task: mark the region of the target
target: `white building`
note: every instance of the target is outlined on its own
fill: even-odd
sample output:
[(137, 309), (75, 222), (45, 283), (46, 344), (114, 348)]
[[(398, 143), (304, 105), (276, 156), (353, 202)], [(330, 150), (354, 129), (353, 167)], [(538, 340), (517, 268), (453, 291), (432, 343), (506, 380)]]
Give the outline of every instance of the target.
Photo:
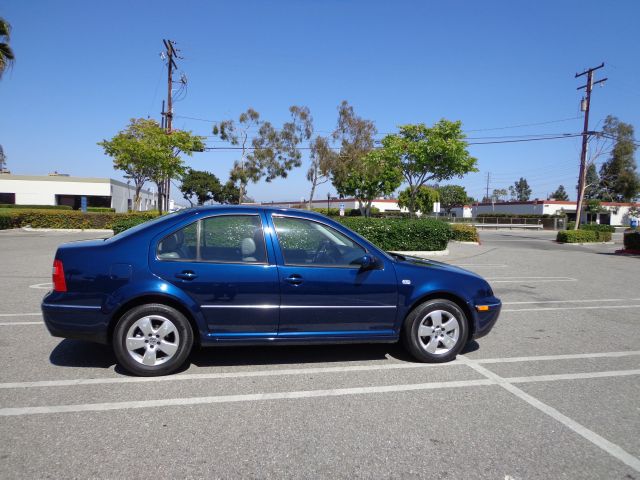
[[(570, 221), (575, 220), (576, 214), (576, 201), (537, 200), (537, 199), (532, 201), (520, 202), (509, 202), (481, 203), (475, 204), (470, 207), (470, 216), (465, 210), (464, 214), (461, 208), (451, 210), (456, 216), (465, 216), (476, 217), (481, 214), (487, 215), (493, 213), (524, 215), (558, 215), (565, 214)], [(629, 210), (633, 207), (640, 208), (640, 203), (600, 202), (604, 211), (596, 215), (592, 220), (597, 223), (615, 225), (629, 225), (630, 220), (629, 215)]]
[[(354, 198), (347, 198), (341, 199), (333, 197), (329, 199), (318, 198), (312, 201), (312, 208), (325, 209), (329, 206), (330, 209), (339, 209), (342, 203), (344, 206), (345, 213), (348, 214), (350, 210), (360, 208), (360, 202)], [(381, 212), (407, 212), (407, 209), (400, 209), (396, 199), (375, 199), (372, 203), (372, 207), (376, 208)], [(303, 202), (262, 202), (263, 205), (270, 205), (289, 208), (307, 209), (307, 201)]]
[[(102, 207), (113, 208), (117, 212), (126, 212), (134, 208), (135, 188), (123, 182), (106, 178), (88, 178), (74, 177), (56, 174), (45, 176), (28, 176), (22, 175), (0, 174), (0, 204), (39, 205), (66, 205), (78, 210), (81, 206), (82, 197), (86, 197), (88, 207)], [(142, 190), (139, 210), (143, 211), (156, 209), (158, 200), (157, 194), (149, 190)]]

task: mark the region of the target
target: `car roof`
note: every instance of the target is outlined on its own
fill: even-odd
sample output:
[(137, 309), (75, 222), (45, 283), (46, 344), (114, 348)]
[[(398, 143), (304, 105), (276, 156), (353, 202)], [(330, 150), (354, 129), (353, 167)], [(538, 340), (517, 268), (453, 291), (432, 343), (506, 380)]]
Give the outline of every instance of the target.
[(288, 213), (301, 213), (320, 218), (328, 218), (324, 215), (310, 210), (266, 205), (240, 204), (242, 205), (212, 205), (196, 206), (185, 210), (202, 212), (203, 211), (231, 210), (236, 209), (245, 211), (250, 210), (275, 212)]

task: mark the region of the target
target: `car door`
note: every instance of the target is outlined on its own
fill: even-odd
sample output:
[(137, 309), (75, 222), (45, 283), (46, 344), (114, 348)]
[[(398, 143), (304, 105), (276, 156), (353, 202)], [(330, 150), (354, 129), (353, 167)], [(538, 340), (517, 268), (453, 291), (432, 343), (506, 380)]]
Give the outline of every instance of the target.
[(396, 316), (397, 304), (397, 283), (393, 265), (386, 259), (380, 259), (380, 269), (363, 270), (355, 262), (368, 251), (353, 239), (327, 224), (306, 218), (273, 213), (271, 218), (275, 240), (281, 295), (280, 319), (278, 337), (313, 336), (317, 338), (329, 337), (392, 335)]
[(271, 337), (277, 334), (279, 298), (279, 281), (275, 262), (270, 262), (263, 230), (263, 215), (256, 214), (220, 214), (201, 219), (167, 235), (159, 242), (152, 270), (162, 278), (183, 290), (197, 303), (205, 318), (211, 337), (230, 338)]

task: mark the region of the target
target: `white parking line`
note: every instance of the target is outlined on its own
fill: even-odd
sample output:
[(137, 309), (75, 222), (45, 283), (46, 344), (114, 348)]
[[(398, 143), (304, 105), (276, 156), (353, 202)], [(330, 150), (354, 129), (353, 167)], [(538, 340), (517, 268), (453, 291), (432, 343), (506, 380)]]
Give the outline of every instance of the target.
[(640, 351), (621, 351), (617, 352), (604, 352), (598, 353), (576, 354), (553, 355), (537, 356), (508, 357), (504, 358), (473, 359), (475, 363), (485, 364), (500, 363), (529, 362), (536, 361), (551, 361), (579, 359), (606, 358), (614, 358), (640, 355)]
[[(601, 436), (570, 418), (561, 413), (557, 410), (523, 391), (514, 385), (509, 383), (509, 379), (501, 377), (487, 369), (468, 360), (468, 365), (476, 371), (489, 379), (493, 380), (503, 388), (535, 408), (553, 418), (576, 433), (635, 470), (640, 472), (640, 460), (627, 452), (619, 446)], [(545, 377), (555, 377), (553, 376), (542, 376)], [(566, 377), (564, 374), (560, 377)], [(606, 372), (599, 372), (603, 374)]]
[(216, 396), (176, 398), (168, 399), (104, 403), (11, 408), (0, 408), (0, 416), (11, 416), (70, 412), (100, 411), (160, 407), (239, 402), (326, 397), (362, 394), (397, 392), (415, 391), (448, 388), (483, 386), (495, 384), (493, 380), (485, 379), (475, 380), (439, 382), (416, 384), (348, 388), (324, 390), (298, 391)]
[(0, 389), (67, 386), (136, 383), (194, 380), (227, 379), (296, 375), (377, 371), (403, 369), (446, 367), (450, 365), (462, 365), (458, 360), (440, 364), (402, 363), (351, 366), (343, 367), (324, 367), (289, 369), (278, 369), (236, 372), (227, 372), (196, 374), (183, 374), (160, 377), (126, 377), (104, 378), (78, 379), (44, 381), (0, 383)]
[(538, 304), (545, 304), (568, 303), (589, 303), (612, 302), (621, 302), (636, 301), (640, 301), (640, 298), (630, 298), (628, 299), (590, 299), (568, 300), (556, 300), (534, 301), (525, 301), (507, 302), (503, 302), (503, 305), (515, 305)]
[(630, 370), (612, 371), (591, 372), (567, 374), (555, 374), (505, 378), (505, 381), (512, 383), (528, 383), (537, 382), (556, 381), (567, 380), (586, 379), (607, 378), (640, 375), (640, 369), (634, 369)]
[[(458, 360), (440, 364), (429, 364), (405, 362), (401, 363), (331, 367), (298, 368), (294, 369), (277, 369), (231, 372), (219, 372), (196, 374), (181, 374), (159, 377), (123, 377), (76, 379), (34, 381), (30, 382), (14, 382), (0, 383), (0, 389), (31, 388), (117, 384), (170, 382), (192, 380), (233, 379), (244, 378), (335, 373), (368, 372), (390, 370), (439, 368), (453, 366), (466, 365), (461, 355)], [(545, 356), (514, 357), (481, 359), (473, 360), (477, 363), (506, 363), (577, 359), (600, 358), (606, 357), (611, 358), (640, 355), (640, 351), (623, 351), (586, 354), (573, 354)]]
[(45, 322), (38, 321), (36, 322), (0, 322), (0, 326), (10, 326), (29, 325), (41, 325)]
[(452, 265), (460, 267), (479, 267), (498, 268), (503, 268), (509, 266), (505, 264), (461, 264), (451, 263), (451, 265)]
[[(91, 412), (115, 410), (177, 406), (274, 400), (328, 397), (382, 393), (421, 391), (448, 388), (458, 388), (497, 385), (501, 386), (520, 397), (515, 391), (528, 395), (509, 383), (510, 378), (503, 378), (469, 360), (466, 364), (488, 378), (473, 380), (436, 382), (336, 389), (229, 395), (164, 399), (83, 404), (30, 407), (18, 407), (0, 408), (0, 416), (15, 416), (41, 414), (81, 412)], [(552, 381), (587, 378), (601, 378), (616, 377), (640, 374), (640, 370), (626, 370), (620, 371), (599, 372), (596, 377), (593, 372), (571, 374), (522, 377), (514, 377), (519, 383), (527, 382)]]
[(593, 310), (616, 309), (624, 309), (635, 308), (640, 309), (640, 304), (638, 305), (611, 305), (589, 306), (560, 307), (547, 307), (531, 308), (509, 309), (502, 309), (502, 312), (514, 312), (549, 311), (572, 310)]
[(38, 289), (43, 289), (48, 290), (52, 289), (53, 285), (53, 283), (51, 282), (46, 282), (48, 283), (43, 283), (31, 285), (30, 284), (29, 288)]
[(494, 278), (485, 278), (492, 283), (514, 283), (518, 282), (527, 283), (537, 283), (560, 282), (570, 282), (579, 281), (575, 278), (567, 277), (498, 277)]
[(36, 313), (0, 313), (0, 317), (12, 317), (31, 316), (40, 316), (42, 315), (41, 311)]

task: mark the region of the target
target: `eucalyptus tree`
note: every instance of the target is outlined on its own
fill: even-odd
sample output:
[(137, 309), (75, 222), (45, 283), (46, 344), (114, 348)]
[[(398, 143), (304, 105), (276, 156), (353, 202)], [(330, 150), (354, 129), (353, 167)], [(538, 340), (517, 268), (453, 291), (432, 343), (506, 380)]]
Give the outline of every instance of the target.
[(11, 31), (11, 27), (7, 20), (1, 17), (0, 18), (0, 79), (4, 72), (14, 64), (15, 60), (14, 52), (9, 44)]
[[(276, 178), (286, 178), (291, 169), (301, 166), (302, 154), (300, 148), (301, 143), (311, 138), (313, 131), (312, 117), (307, 107), (291, 106), (289, 110), (292, 119), (284, 123), (281, 128), (274, 127), (272, 123), (260, 119), (260, 114), (252, 108), (241, 114), (237, 120), (226, 120), (213, 126), (213, 134), (239, 148), (240, 159), (235, 160), (229, 177), (237, 186), (239, 193), (238, 204), (246, 197), (247, 186), (249, 182), (256, 183), (263, 179), (269, 183)], [(255, 136), (251, 136), (255, 131)]]

